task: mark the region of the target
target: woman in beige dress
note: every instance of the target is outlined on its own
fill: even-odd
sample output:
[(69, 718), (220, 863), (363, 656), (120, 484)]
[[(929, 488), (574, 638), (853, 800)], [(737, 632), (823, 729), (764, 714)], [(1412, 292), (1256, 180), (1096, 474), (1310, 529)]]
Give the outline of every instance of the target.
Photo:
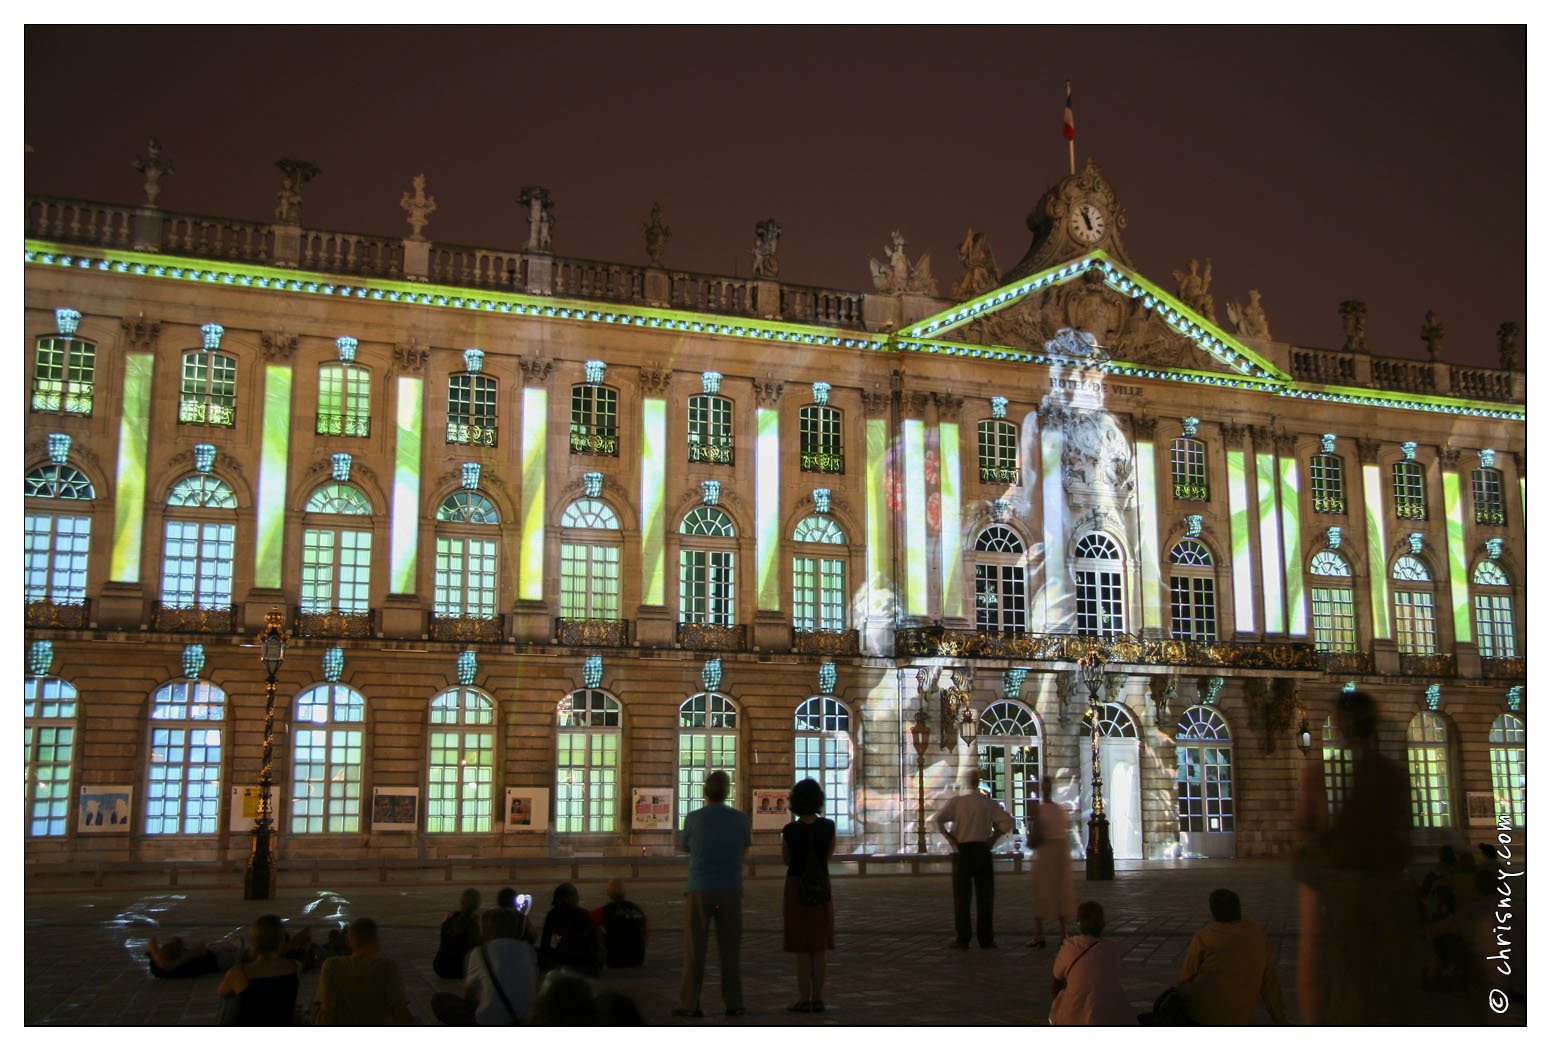
[(1044, 923), (1046, 918), (1059, 918), (1058, 947), (1067, 936), (1069, 921), (1075, 910), (1075, 901), (1069, 841), (1070, 814), (1066, 808), (1052, 802), (1053, 782), (1048, 775), (1041, 780), (1040, 801), (1033, 807), (1029, 820), (1030, 830), (1037, 842), (1033, 878), (1035, 937), (1027, 943), (1029, 947), (1045, 948)]

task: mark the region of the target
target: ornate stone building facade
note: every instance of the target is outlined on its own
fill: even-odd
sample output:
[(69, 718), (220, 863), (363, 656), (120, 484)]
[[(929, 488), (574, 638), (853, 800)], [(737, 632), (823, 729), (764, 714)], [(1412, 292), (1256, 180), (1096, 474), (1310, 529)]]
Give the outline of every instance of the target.
[[(1374, 356), (1363, 344), (1361, 304), (1346, 304), (1348, 346), (1333, 351), (1274, 342), (1258, 292), (1218, 325), (1205, 271), (1193, 262), (1170, 293), (1131, 265), (1115, 193), (1092, 162), (1036, 204), (1029, 253), (1004, 277), (979, 235), (966, 236), (953, 300), (939, 298), (898, 237), (869, 294), (778, 281), (779, 223), (758, 224), (751, 279), (670, 270), (660, 210), (643, 229), (649, 265), (599, 264), (553, 254), (547, 191), (524, 190), (533, 233), (523, 250), (479, 250), (425, 239), (434, 197), (405, 193), (409, 238), (362, 237), (301, 226), (302, 175), (289, 171), (274, 223), (246, 223), (47, 198), (29, 199), (25, 267), (27, 860), (243, 859), (249, 847), (238, 795), (260, 782), (265, 689), (253, 638), (276, 608), (289, 632), (273, 729), (279, 863), (326, 856), (438, 857), (670, 851), (673, 817), (695, 803), (706, 770), (729, 769), (740, 808), (807, 775), (821, 779), (849, 850), (915, 851), (920, 819), (971, 764), (1020, 817), (1043, 772), (1058, 791), (1087, 817), (1093, 718), (1117, 857), (1256, 856), (1286, 851), (1299, 764), (1322, 761), (1333, 792), (1343, 783), (1342, 753), (1321, 739), (1333, 695), (1352, 681), (1381, 699), (1383, 747), (1410, 763), (1420, 837), (1461, 835), (1473, 820), (1524, 822), (1524, 373)], [(1098, 705), (1076, 675), (1077, 659), (1105, 660)]]

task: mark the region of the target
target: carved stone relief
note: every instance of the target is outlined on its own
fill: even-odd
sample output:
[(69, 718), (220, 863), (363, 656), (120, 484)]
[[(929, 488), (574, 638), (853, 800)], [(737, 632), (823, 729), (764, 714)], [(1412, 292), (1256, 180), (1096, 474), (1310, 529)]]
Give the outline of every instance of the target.
[(393, 348), (393, 357), (395, 369), (400, 373), (418, 372), (423, 371), (429, 357), (429, 350), (418, 346), (416, 340), (408, 344), (396, 344)]
[(768, 380), (754, 382), (754, 390), (757, 403), (760, 407), (773, 408), (778, 404), (784, 387), (784, 383)]
[(672, 378), (671, 370), (653, 367), (641, 367), (639, 371), (639, 382), (643, 394), (652, 397), (660, 397), (666, 393)]
[(262, 355), (266, 361), (287, 361), (291, 359), (299, 344), (299, 337), (282, 332), (262, 333), (260, 339)]
[(125, 318), (120, 321), (128, 352), (153, 352), (159, 339), (160, 323), (146, 321), (142, 315), (134, 319)]

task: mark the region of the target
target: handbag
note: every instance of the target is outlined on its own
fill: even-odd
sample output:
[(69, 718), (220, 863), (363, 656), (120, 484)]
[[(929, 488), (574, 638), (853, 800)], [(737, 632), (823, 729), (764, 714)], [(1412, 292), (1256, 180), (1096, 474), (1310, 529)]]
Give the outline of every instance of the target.
[(1052, 978), (1052, 999), (1068, 987), (1067, 978), (1084, 955), (1099, 943), (1097, 939), (1076, 956), (1068, 968), (1065, 976), (1056, 977)]

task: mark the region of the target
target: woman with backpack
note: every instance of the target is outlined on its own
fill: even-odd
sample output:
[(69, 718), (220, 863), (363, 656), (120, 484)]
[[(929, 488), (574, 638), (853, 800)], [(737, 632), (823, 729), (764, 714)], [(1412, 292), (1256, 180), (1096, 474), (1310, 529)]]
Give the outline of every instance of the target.
[(447, 914), (441, 924), (439, 947), (433, 959), (433, 970), (440, 978), (461, 979), (465, 977), (466, 956), (480, 943), (480, 922), (478, 911), (481, 900), (480, 892), (474, 888), (468, 888), (462, 893), (458, 910)]
[(796, 818), (782, 829), (782, 857), (787, 866), (783, 903), (783, 950), (795, 953), (799, 1000), (788, 1009), (794, 1013), (824, 1012), (822, 995), (827, 951), (834, 948), (834, 918), (827, 864), (835, 848), (836, 830), (834, 822), (818, 816), (824, 806), (824, 791), (814, 779), (804, 779), (796, 784), (789, 795), (788, 808)]

